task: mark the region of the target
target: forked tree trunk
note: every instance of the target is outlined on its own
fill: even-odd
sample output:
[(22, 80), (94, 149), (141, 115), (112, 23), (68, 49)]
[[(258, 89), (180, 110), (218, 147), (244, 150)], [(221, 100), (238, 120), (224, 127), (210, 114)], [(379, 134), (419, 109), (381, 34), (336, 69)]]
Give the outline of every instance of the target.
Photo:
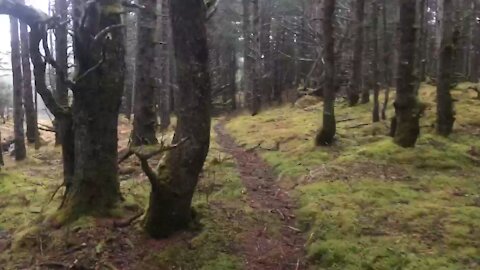
[(138, 24), (137, 26), (138, 40), (137, 48), (135, 90), (135, 111), (132, 135), (132, 145), (153, 144), (157, 144), (158, 142), (156, 135), (157, 116), (155, 106), (155, 70), (154, 66), (155, 52), (156, 47), (155, 42), (155, 34), (157, 15), (156, 16), (157, 6), (157, 0), (140, 0), (139, 4), (146, 7), (139, 10), (138, 17)]
[(352, 77), (349, 92), (349, 103), (351, 107), (357, 104), (360, 98), (360, 90), (363, 84), (362, 81), (362, 68), (363, 56), (364, 28), (363, 24), (364, 18), (364, 12), (365, 0), (356, 0), (355, 3), (355, 29), (354, 40), (353, 63)]
[(23, 90), (23, 97), (26, 121), (26, 136), (28, 143), (35, 143), (37, 136), (37, 123), (36, 114), (33, 101), (32, 86), (32, 73), (30, 63), (29, 47), (28, 32), (28, 26), (24, 23), (20, 23), (20, 38), (21, 46), (22, 68)]
[(20, 161), (26, 158), (25, 136), (24, 131), (24, 114), (22, 98), (23, 100), (23, 86), (22, 71), (21, 56), (19, 34), (19, 25), (18, 20), (14, 17), (10, 17), (11, 46), (11, 56), (13, 80), (13, 96), (14, 118), (14, 142), (15, 160)]
[[(74, 150), (74, 174), (70, 189), (66, 196), (64, 208), (67, 213), (66, 218), (73, 218), (83, 214), (106, 214), (120, 199), (118, 176), (117, 137), (118, 117), (123, 89), (125, 67), (124, 56), (124, 38), (123, 29), (118, 27), (110, 29), (109, 34), (101, 36), (96, 40), (92, 39), (102, 30), (115, 25), (121, 25), (121, 14), (115, 11), (111, 5), (118, 6), (121, 1), (115, 1), (109, 4), (99, 4), (96, 8), (84, 7), (82, 2), (76, 1), (75, 6), (85, 11), (87, 18), (98, 18), (98, 21), (87, 19), (84, 25), (76, 23), (74, 31), (75, 35), (75, 42), (74, 49), (77, 64), (76, 81), (72, 111), (74, 128), (73, 133), (75, 139)], [(101, 65), (97, 65), (103, 56), (105, 60)], [(98, 46), (92, 46), (95, 42)]]
[(416, 33), (415, 18), (416, 0), (403, 0), (400, 2), (399, 43), (399, 50), (397, 84), (397, 93), (394, 105), (396, 114), (394, 124), (392, 124), (392, 131), (395, 143), (403, 147), (414, 147), (420, 131), (419, 122), (420, 117), (423, 112), (422, 107), (417, 100), (415, 90), (414, 62)]
[(452, 132), (453, 126), (455, 119), (454, 114), (453, 101), (450, 93), (454, 80), (455, 66), (451, 63), (455, 63), (455, 55), (459, 32), (458, 29), (455, 29), (453, 15), (453, 5), (452, 0), (442, 0), (439, 4), (440, 30), (441, 40), (439, 55), (438, 68), (437, 103), (437, 131), (440, 135), (447, 136)]
[(324, 56), (325, 62), (324, 66), (325, 72), (324, 96), (323, 126), (317, 135), (315, 141), (317, 145), (330, 145), (333, 143), (336, 132), (336, 124), (334, 108), (335, 98), (335, 90), (334, 86), (335, 82), (335, 62), (334, 39), (334, 26), (335, 0), (325, 0), (323, 8), (323, 21), (322, 21), (325, 44), (324, 49)]
[(165, 167), (161, 168), (159, 176), (160, 183), (152, 185), (152, 191), (150, 197), (150, 202), (145, 221), (145, 229), (154, 238), (166, 237), (179, 230), (186, 228), (192, 219), (191, 202), (209, 147), (210, 133), (210, 114), (211, 100), (210, 81), (208, 69), (208, 52), (205, 19), (206, 14), (203, 1), (191, 0), (176, 0), (170, 2), (173, 36), (177, 66), (177, 77), (179, 89), (178, 93), (177, 114), (178, 120), (174, 139), (174, 143), (187, 139), (187, 141), (167, 154), (165, 163)]

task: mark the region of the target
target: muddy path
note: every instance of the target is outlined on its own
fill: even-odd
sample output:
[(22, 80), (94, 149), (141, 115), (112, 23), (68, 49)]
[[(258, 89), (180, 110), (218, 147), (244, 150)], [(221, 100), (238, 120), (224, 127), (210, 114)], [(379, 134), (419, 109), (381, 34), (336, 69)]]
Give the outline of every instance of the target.
[(269, 225), (260, 223), (253, 228), (248, 228), (248, 232), (241, 240), (241, 248), (247, 269), (277, 270), (290, 269), (298, 270), (307, 268), (304, 251), (305, 240), (299, 230), (296, 228), (294, 211), (296, 207), (294, 202), (289, 195), (287, 190), (280, 188), (275, 182), (277, 176), (273, 170), (255, 151), (247, 150), (237, 145), (233, 138), (227, 131), (224, 126), (225, 122), (223, 120), (214, 127), (217, 137), (217, 143), (221, 146), (223, 151), (233, 156), (244, 186), (245, 186), (248, 198), (248, 205), (262, 215), (268, 215), (278, 220), (280, 227), (274, 238), (268, 233)]

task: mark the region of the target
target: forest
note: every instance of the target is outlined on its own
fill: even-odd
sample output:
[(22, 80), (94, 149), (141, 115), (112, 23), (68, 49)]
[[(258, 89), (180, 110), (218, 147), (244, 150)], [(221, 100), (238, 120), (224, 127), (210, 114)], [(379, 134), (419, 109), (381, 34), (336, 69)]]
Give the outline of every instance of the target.
[(0, 270), (32, 269), (125, 270), (173, 269), (186, 270), (441, 270), (480, 270), (480, 0), (0, 0), (0, 93)]

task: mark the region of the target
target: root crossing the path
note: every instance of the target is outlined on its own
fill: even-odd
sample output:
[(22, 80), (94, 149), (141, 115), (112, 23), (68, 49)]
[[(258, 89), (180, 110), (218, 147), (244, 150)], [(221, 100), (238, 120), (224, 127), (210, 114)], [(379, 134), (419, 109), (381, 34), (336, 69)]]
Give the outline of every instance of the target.
[(225, 128), (223, 121), (215, 126), (216, 138), (223, 151), (233, 156), (242, 181), (247, 193), (249, 206), (262, 215), (267, 215), (272, 217), (279, 226), (274, 237), (266, 231), (272, 230), (269, 224), (259, 222), (260, 224), (254, 228), (249, 229), (249, 233), (242, 240), (242, 247), (243, 256), (247, 269), (277, 270), (288, 269), (298, 270), (307, 268), (305, 259), (304, 248), (305, 241), (300, 231), (295, 225), (295, 217), (294, 212), (296, 205), (290, 197), (287, 190), (282, 189), (276, 182), (276, 176), (272, 168), (260, 157), (253, 151), (247, 150), (237, 145), (232, 137)]

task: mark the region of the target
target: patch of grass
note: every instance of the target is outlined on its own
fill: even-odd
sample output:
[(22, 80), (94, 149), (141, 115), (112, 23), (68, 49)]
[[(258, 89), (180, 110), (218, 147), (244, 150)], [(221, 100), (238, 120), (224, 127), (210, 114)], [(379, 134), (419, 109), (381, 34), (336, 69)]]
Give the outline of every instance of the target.
[[(337, 142), (331, 147), (316, 148), (312, 145), (316, 129), (321, 126), (321, 103), (306, 110), (286, 106), (269, 110), (255, 117), (243, 115), (233, 119), (226, 127), (235, 136), (238, 143), (247, 147), (276, 145), (280, 141), (280, 148), (260, 147), (256, 150), (283, 176), (296, 183), (295, 195), (300, 205), (297, 215), (298, 225), (306, 234), (308, 255), (315, 269), (476, 269), (480, 267), (480, 218), (480, 184), (478, 164), (480, 164), (480, 100), (476, 100), (476, 93), (468, 89), (469, 84), (460, 84), (451, 92), (455, 99), (456, 117), (454, 132), (448, 139), (435, 134), (436, 109), (436, 88), (422, 83), (419, 98), (428, 106), (421, 120), (421, 134), (415, 148), (407, 149), (396, 146), (388, 135), (390, 121), (371, 124), (372, 103), (349, 107), (343, 103), (336, 104), (337, 126)], [(386, 113), (391, 117), (394, 111), (391, 105)]]

